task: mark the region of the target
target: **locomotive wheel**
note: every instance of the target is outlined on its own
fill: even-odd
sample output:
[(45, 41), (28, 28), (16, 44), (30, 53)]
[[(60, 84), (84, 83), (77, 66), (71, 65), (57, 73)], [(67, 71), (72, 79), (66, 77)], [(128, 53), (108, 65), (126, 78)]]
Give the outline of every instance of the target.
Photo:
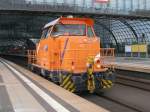
[(31, 68), (30, 68), (33, 73), (34, 71), (34, 66), (31, 65)]
[(41, 74), (44, 78), (48, 78), (46, 74), (46, 71), (43, 69), (41, 69)]
[(28, 69), (33, 72), (34, 72), (34, 66), (32, 65), (28, 65)]

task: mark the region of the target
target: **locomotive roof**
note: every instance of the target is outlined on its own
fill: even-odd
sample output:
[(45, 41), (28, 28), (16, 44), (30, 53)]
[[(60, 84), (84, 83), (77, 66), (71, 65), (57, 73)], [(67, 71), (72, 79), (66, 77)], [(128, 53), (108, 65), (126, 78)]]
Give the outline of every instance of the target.
[(65, 17), (61, 17), (59, 18), (54, 20), (48, 23), (44, 26), (44, 29), (54, 25), (58, 23), (69, 24), (86, 24), (91, 26), (95, 23), (94, 22), (92, 19), (88, 18), (69, 18)]

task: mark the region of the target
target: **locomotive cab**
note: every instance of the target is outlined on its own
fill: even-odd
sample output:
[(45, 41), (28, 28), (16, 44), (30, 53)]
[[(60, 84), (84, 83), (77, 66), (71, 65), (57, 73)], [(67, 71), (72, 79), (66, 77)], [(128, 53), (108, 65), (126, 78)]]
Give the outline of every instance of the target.
[(77, 92), (81, 91), (88, 90), (93, 93), (96, 89), (101, 89), (110, 88), (112, 85), (113, 74), (109, 75), (105, 73), (109, 71), (110, 69), (112, 73), (112, 67), (108, 66), (112, 64), (108, 61), (107, 65), (103, 63), (105, 58), (108, 53), (111, 60), (114, 55), (114, 49), (104, 49), (100, 48), (100, 40), (96, 35), (93, 28), (94, 22), (92, 19), (86, 18), (73, 18), (61, 17), (49, 23), (44, 26), (42, 34), (41, 39), (38, 44), (35, 53), (34, 62), (30, 62), (33, 58), (30, 57), (31, 56), (31, 52), (29, 52), (29, 63), (32, 67), (40, 69), (41, 74), (51, 79), (52, 81), (57, 82), (64, 88), (72, 92)]

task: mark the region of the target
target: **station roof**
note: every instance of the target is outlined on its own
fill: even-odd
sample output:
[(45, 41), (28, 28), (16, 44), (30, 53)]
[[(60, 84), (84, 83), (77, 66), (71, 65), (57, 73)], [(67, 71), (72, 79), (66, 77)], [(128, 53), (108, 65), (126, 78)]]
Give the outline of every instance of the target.
[[(83, 22), (88, 21), (87, 24), (89, 21), (89, 24), (93, 24), (93, 20), (89, 19), (86, 19), (89, 18), (93, 18), (95, 23), (94, 25), (97, 36), (99, 36), (100, 37), (104, 47), (114, 47), (117, 49), (121, 49), (122, 52), (124, 52), (124, 45), (129, 44), (144, 42), (145, 43), (150, 43), (150, 19), (144, 18), (135, 18), (119, 17), (117, 18), (105, 16), (99, 16), (97, 15), (93, 16), (87, 15), (89, 16), (84, 16), (80, 15), (80, 16), (75, 15), (78, 17), (87, 17), (88, 18), (83, 18), (76, 18), (76, 20), (85, 21)], [(0, 16), (0, 45), (7, 44), (8, 43), (3, 42), (2, 39), (14, 40), (15, 41), (21, 39), (37, 38), (38, 40), (41, 36), (41, 29), (44, 25), (45, 28), (51, 25), (56, 24), (56, 22), (60, 21), (60, 16), (62, 15), (53, 15), (55, 14), (47, 15), (33, 15), (26, 13), (20, 14), (10, 13), (6, 13)], [(66, 20), (66, 19), (71, 20), (71, 18), (67, 18), (63, 17), (62, 19), (61, 17), (61, 21)], [(48, 21), (53, 21), (49, 23), (48, 22)], [(45, 26), (45, 23), (47, 23), (49, 24), (46, 24)]]

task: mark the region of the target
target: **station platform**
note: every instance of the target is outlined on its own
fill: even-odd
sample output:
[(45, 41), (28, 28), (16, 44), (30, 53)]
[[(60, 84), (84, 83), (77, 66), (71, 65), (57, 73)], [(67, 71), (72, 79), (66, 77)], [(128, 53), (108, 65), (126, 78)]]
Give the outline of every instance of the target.
[(105, 109), (84, 99), (79, 96), (72, 93), (62, 88), (43, 78), (31, 72), (26, 69), (19, 66), (9, 61), (0, 58), (0, 112), (107, 112), (109, 111)]
[(139, 72), (150, 73), (150, 58), (138, 58), (124, 57), (116, 57), (115, 68), (117, 69), (124, 70), (135, 71)]

